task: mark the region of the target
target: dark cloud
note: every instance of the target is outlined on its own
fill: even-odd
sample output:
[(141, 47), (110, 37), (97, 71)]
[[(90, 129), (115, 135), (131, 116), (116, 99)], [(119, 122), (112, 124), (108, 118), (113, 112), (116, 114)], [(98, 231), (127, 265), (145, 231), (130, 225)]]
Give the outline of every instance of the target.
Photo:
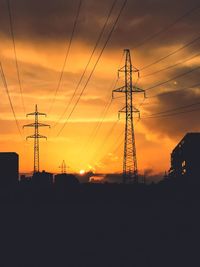
[[(52, 91), (52, 94), (56, 90), (60, 76), (60, 72), (47, 66), (40, 65), (36, 63), (29, 63), (24, 61), (18, 60), (18, 64), (20, 68), (21, 81), (24, 89), (24, 93), (29, 94), (46, 94)], [(82, 70), (75, 71), (71, 71), (71, 69), (67, 66), (63, 74), (62, 78), (62, 82), (58, 92), (62, 92), (62, 96), (71, 96), (75, 89), (82, 74)], [(8, 58), (2, 57), (2, 64), (6, 77), (7, 83), (10, 88), (18, 83), (17, 78), (15, 67), (12, 59)], [(108, 81), (105, 79), (103, 80), (97, 77), (95, 81), (97, 81), (100, 89), (104, 86), (104, 81)], [(106, 103), (103, 99), (101, 103)], [(78, 92), (79, 92), (82, 85), (81, 85)]]
[[(196, 84), (200, 82), (199, 76), (200, 72), (200, 66), (196, 64), (188, 66), (181, 65), (177, 66), (168, 71), (165, 71), (156, 75), (154, 75), (153, 80), (151, 83), (148, 80), (148, 86), (143, 86), (143, 82), (141, 79), (141, 88), (145, 89), (148, 97), (149, 96), (156, 95), (159, 89), (161, 92), (165, 92), (169, 90), (171, 91), (172, 89), (176, 90), (186, 88)], [(199, 61), (200, 57), (198, 57)]]
[[(37, 0), (10, 0), (12, 11), (15, 31), (18, 38), (23, 39), (29, 39), (33, 41), (40, 39), (56, 41), (62, 40), (67, 40), (71, 32), (74, 18), (78, 4), (78, 0), (74, 1), (54, 0), (45, 0), (41, 1)], [(129, 1), (121, 17), (111, 41), (110, 48), (117, 47), (128, 47), (132, 48), (139, 43), (144, 40), (149, 36), (161, 30), (179, 17), (198, 4), (199, 0), (179, 0), (177, 1), (157, 0)], [(83, 0), (75, 38), (87, 42), (94, 43), (107, 15), (113, 1), (109, 0), (104, 1), (88, 0)], [(182, 42), (194, 37), (199, 31), (199, 15), (200, 10), (196, 10), (191, 14), (183, 19), (168, 31), (151, 41), (149, 45), (154, 48), (163, 45), (170, 45)], [(9, 28), (7, 6), (5, 0), (0, 0), (0, 32), (8, 36), (10, 35)], [(114, 18), (118, 12), (123, 1), (119, 0), (116, 5), (110, 24), (111, 25)], [(146, 53), (150, 50), (145, 49)]]
[[(167, 117), (162, 116), (169, 114), (169, 113), (160, 114), (161, 117), (155, 118), (147, 118), (143, 120), (143, 123), (148, 130), (155, 133), (172, 138), (180, 138), (185, 135), (186, 132), (199, 131), (200, 129), (199, 116), (200, 118), (200, 109), (193, 112), (185, 112), (191, 110), (200, 108), (200, 104), (195, 106), (193, 106), (186, 108), (172, 111), (171, 113), (177, 113), (182, 112), (186, 113), (177, 114)], [(176, 109), (176, 108), (190, 105), (194, 103), (200, 102), (200, 87), (192, 89), (178, 90), (165, 93), (161, 94), (158, 98), (158, 103), (152, 106), (147, 106), (146, 111), (148, 110), (149, 114), (155, 114), (160, 112), (167, 111), (171, 109)]]
[[(30, 39), (35, 42), (39, 39), (45, 39), (55, 41), (66, 39), (70, 36), (78, 6), (79, 0), (73, 1), (66, 1), (62, 0), (56, 1), (52, 0), (52, 1), (45, 0), (41, 1), (36, 1), (32, 0), (28, 1), (24, 0), (20, 0), (14, 1), (10, 0), (15, 32), (18, 38), (25, 39)], [(82, 5), (78, 22), (76, 38), (81, 39), (93, 39), (95, 34), (100, 27), (102, 19), (107, 13), (110, 5), (105, 2), (101, 4), (99, 1), (82, 1)], [(5, 0), (0, 0), (1, 20), (1, 32), (9, 36), (10, 33), (9, 26), (8, 9)]]
[[(169, 72), (165, 72), (164, 75), (165, 79), (152, 83), (152, 85), (160, 83), (172, 78), (188, 72), (188, 74), (182, 76), (167, 83), (151, 89), (147, 91), (147, 95), (150, 97), (147, 104), (143, 106), (143, 112), (142, 116), (144, 117), (143, 123), (146, 128), (151, 131), (159, 135), (177, 139), (182, 137), (187, 132), (196, 131), (200, 130), (199, 118), (200, 114), (200, 110), (178, 114), (174, 114), (168, 117), (163, 115), (171, 114), (170, 113), (161, 113), (165, 111), (172, 110), (172, 113), (177, 113), (194, 109), (200, 108), (200, 105), (193, 106), (183, 109), (174, 110), (174, 109), (190, 105), (194, 103), (200, 103), (200, 86), (197, 86), (200, 82), (199, 76), (200, 72), (200, 69), (192, 70), (198, 67), (198, 64), (193, 66), (180, 66), (173, 69)], [(162, 117), (154, 118), (145, 118), (145, 116), (155, 116), (157, 115)], [(196, 87), (189, 88), (194, 85), (197, 85)], [(153, 98), (150, 96), (157, 96)]]

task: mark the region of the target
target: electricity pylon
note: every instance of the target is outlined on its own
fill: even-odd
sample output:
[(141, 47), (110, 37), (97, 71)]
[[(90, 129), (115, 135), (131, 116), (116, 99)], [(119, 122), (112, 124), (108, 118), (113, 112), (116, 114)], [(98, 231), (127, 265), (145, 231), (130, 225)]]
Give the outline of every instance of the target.
[(61, 166), (58, 168), (61, 168), (61, 174), (66, 174), (66, 169), (67, 167), (65, 162), (63, 159)]
[(35, 112), (26, 114), (26, 117), (31, 116), (35, 116), (35, 122), (30, 124), (24, 125), (23, 128), (26, 127), (34, 127), (34, 134), (30, 136), (27, 136), (26, 139), (33, 138), (34, 140), (34, 173), (39, 172), (39, 140), (40, 138), (44, 138), (47, 139), (47, 137), (39, 134), (39, 127), (49, 127), (50, 129), (50, 125), (45, 124), (41, 123), (39, 123), (38, 118), (40, 116), (48, 116), (44, 113), (42, 113), (38, 112), (38, 109), (36, 104), (35, 107)]
[(138, 73), (138, 79), (139, 77), (139, 70), (132, 66), (130, 51), (129, 49), (124, 49), (125, 57), (125, 64), (122, 68), (117, 71), (119, 76), (119, 72), (123, 72), (125, 77), (125, 85), (117, 89), (113, 90), (113, 97), (115, 92), (120, 93), (125, 93), (125, 107), (120, 110), (119, 113), (126, 113), (125, 126), (124, 148), (123, 169), (123, 183), (138, 183), (138, 173), (137, 164), (136, 149), (134, 129), (134, 124), (133, 113), (138, 113), (140, 117), (139, 111), (133, 104), (134, 99), (133, 98), (133, 93), (144, 93), (145, 98), (145, 91), (133, 85), (132, 78), (133, 71), (134, 72)]

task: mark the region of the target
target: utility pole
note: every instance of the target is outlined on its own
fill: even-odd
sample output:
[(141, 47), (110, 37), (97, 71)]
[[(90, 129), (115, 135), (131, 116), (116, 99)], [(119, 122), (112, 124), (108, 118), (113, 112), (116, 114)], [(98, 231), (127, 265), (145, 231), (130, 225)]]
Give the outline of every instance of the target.
[(145, 91), (135, 86), (133, 86), (132, 77), (133, 72), (138, 73), (138, 79), (139, 77), (139, 70), (132, 66), (131, 55), (129, 49), (124, 49), (125, 57), (125, 64), (122, 68), (117, 71), (119, 76), (119, 72), (123, 72), (125, 77), (125, 85), (117, 89), (113, 90), (113, 98), (115, 93), (125, 93), (125, 107), (120, 110), (119, 113), (126, 113), (125, 126), (124, 147), (123, 170), (123, 183), (138, 183), (138, 173), (137, 164), (136, 149), (134, 129), (134, 124), (133, 113), (138, 113), (140, 117), (139, 110), (134, 106), (133, 101), (134, 103), (133, 93), (144, 93), (145, 98)]
[(34, 140), (34, 173), (39, 172), (39, 140), (40, 138), (44, 138), (47, 139), (47, 137), (39, 134), (39, 127), (49, 127), (50, 129), (50, 125), (45, 124), (41, 123), (39, 123), (39, 116), (48, 116), (44, 113), (42, 113), (38, 112), (38, 109), (36, 104), (35, 107), (35, 112), (26, 114), (26, 117), (31, 116), (35, 116), (35, 122), (30, 124), (24, 125), (23, 128), (26, 127), (33, 127), (34, 129), (34, 134), (30, 136), (27, 136), (26, 139), (33, 138)]
[(58, 168), (61, 168), (61, 174), (66, 174), (66, 167), (67, 167), (65, 162), (63, 159), (61, 166)]

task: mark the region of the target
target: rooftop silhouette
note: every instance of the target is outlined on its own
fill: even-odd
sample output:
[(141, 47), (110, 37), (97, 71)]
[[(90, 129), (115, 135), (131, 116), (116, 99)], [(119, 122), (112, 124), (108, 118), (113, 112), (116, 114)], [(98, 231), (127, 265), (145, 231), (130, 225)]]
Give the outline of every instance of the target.
[(194, 177), (198, 178), (200, 174), (200, 164), (199, 160), (200, 142), (200, 133), (187, 133), (184, 137), (177, 145), (172, 152), (171, 157), (171, 167), (169, 173), (170, 177), (181, 177), (186, 176), (191, 178)]
[[(2, 187), (0, 191), (1, 222), (0, 233), (1, 231), (2, 255), (0, 262), (0, 266), (26, 266), (30, 267), (55, 266), (72, 266), (127, 267), (138, 266), (143, 267), (156, 266), (160, 267), (177, 266), (195, 266), (199, 261), (198, 248), (195, 244), (197, 237), (200, 233), (199, 226), (200, 187), (199, 172), (188, 170), (175, 176), (171, 176), (157, 184), (153, 183), (148, 185), (143, 184), (95, 183), (80, 183), (74, 175), (64, 173), (55, 175), (54, 180), (52, 174), (44, 171), (35, 173), (32, 178), (23, 176), (18, 182), (18, 155), (14, 153), (0, 153), (0, 162), (1, 170), (5, 170), (3, 178), (8, 178), (10, 186)], [(176, 157), (191, 162), (195, 157), (192, 149), (196, 149), (199, 141), (199, 134), (187, 134), (172, 152), (172, 161)], [(14, 187), (8, 174), (13, 174), (15, 185)]]

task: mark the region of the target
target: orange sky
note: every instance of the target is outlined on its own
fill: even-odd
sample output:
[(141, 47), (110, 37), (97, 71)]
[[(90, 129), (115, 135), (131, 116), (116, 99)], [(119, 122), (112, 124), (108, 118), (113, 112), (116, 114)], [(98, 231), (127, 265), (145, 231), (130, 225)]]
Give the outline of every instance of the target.
[[(74, 103), (70, 107), (65, 117), (54, 127), (50, 129), (42, 128), (40, 133), (48, 137), (48, 141), (42, 140), (40, 144), (40, 169), (56, 173), (60, 171), (59, 167), (64, 159), (69, 167), (68, 172), (78, 172), (82, 169), (105, 173), (122, 172), (123, 150), (122, 140), (123, 142), (124, 119), (123, 115), (105, 142), (105, 138), (118, 118), (118, 110), (124, 106), (124, 98), (113, 99), (110, 109), (94, 139), (91, 136), (98, 122), (102, 120), (102, 112), (112, 94), (113, 84), (117, 77), (117, 72), (124, 48), (123, 44), (112, 48), (112, 41), (104, 53), (75, 111), (61, 134), (57, 135)], [(51, 110), (50, 109), (54, 93), (57, 86), (66, 50), (66, 42), (47, 39), (21, 39), (16, 37), (16, 48), (26, 113), (34, 112), (34, 104), (38, 104), (39, 111), (47, 113), (47, 118), (41, 117), (41, 122), (49, 124), (53, 126), (63, 112), (71, 97), (87, 61), (94, 46), (93, 42), (86, 42), (78, 38), (73, 41), (69, 56), (66, 64), (64, 76), (54, 104)], [(200, 129), (194, 117), (192, 121), (187, 115), (163, 119), (142, 120), (135, 126), (137, 153), (139, 171), (142, 173), (146, 170), (151, 170), (155, 173), (159, 173), (169, 169), (171, 151), (187, 131), (195, 131)], [(1, 122), (0, 141), (1, 151), (16, 151), (20, 157), (20, 172), (29, 172), (33, 170), (33, 140), (25, 141), (25, 137), (33, 133), (32, 129), (22, 129), (23, 141), (19, 136), (2, 82), (0, 80), (0, 116)], [(6, 77), (12, 101), (21, 127), (25, 124), (33, 121), (32, 117), (26, 119), (22, 106), (15, 66), (12, 42), (10, 36), (0, 32), (0, 57)], [(146, 65), (178, 48), (191, 39), (163, 43), (151, 49), (151, 53), (145, 49), (131, 49), (133, 64), (138, 68)], [(182, 105), (181, 99), (179, 104), (172, 96), (171, 106), (164, 100), (160, 98), (150, 98), (146, 100), (141, 108), (141, 117), (157, 112)], [(186, 49), (150, 68), (141, 73), (141, 77), (147, 74), (180, 61), (198, 52), (195, 47), (193, 52)], [(184, 85), (188, 86), (195, 83), (196, 76), (191, 76), (186, 80), (175, 80), (164, 86), (160, 86), (148, 93), (149, 96), (160, 93), (179, 90)], [(138, 83), (141, 88), (146, 88), (169, 78), (177, 73), (165, 71), (147, 78), (141, 78)], [(189, 95), (183, 96), (184, 100), (183, 104), (192, 102), (200, 98), (199, 88), (194, 88)], [(181, 65), (180, 72), (198, 65), (200, 61), (200, 56)], [(80, 92), (94, 64), (99, 52), (93, 58), (83, 82), (77, 92)], [(143, 95), (134, 98), (136, 107), (143, 101)], [(123, 77), (120, 77), (117, 87), (123, 86)], [(114, 35), (119, 37), (121, 29), (116, 29)], [(142, 22), (132, 19), (133, 26)], [(129, 48), (134, 47), (130, 41)], [(193, 116), (197, 118), (197, 112)], [(123, 66), (123, 59), (120, 66)]]

